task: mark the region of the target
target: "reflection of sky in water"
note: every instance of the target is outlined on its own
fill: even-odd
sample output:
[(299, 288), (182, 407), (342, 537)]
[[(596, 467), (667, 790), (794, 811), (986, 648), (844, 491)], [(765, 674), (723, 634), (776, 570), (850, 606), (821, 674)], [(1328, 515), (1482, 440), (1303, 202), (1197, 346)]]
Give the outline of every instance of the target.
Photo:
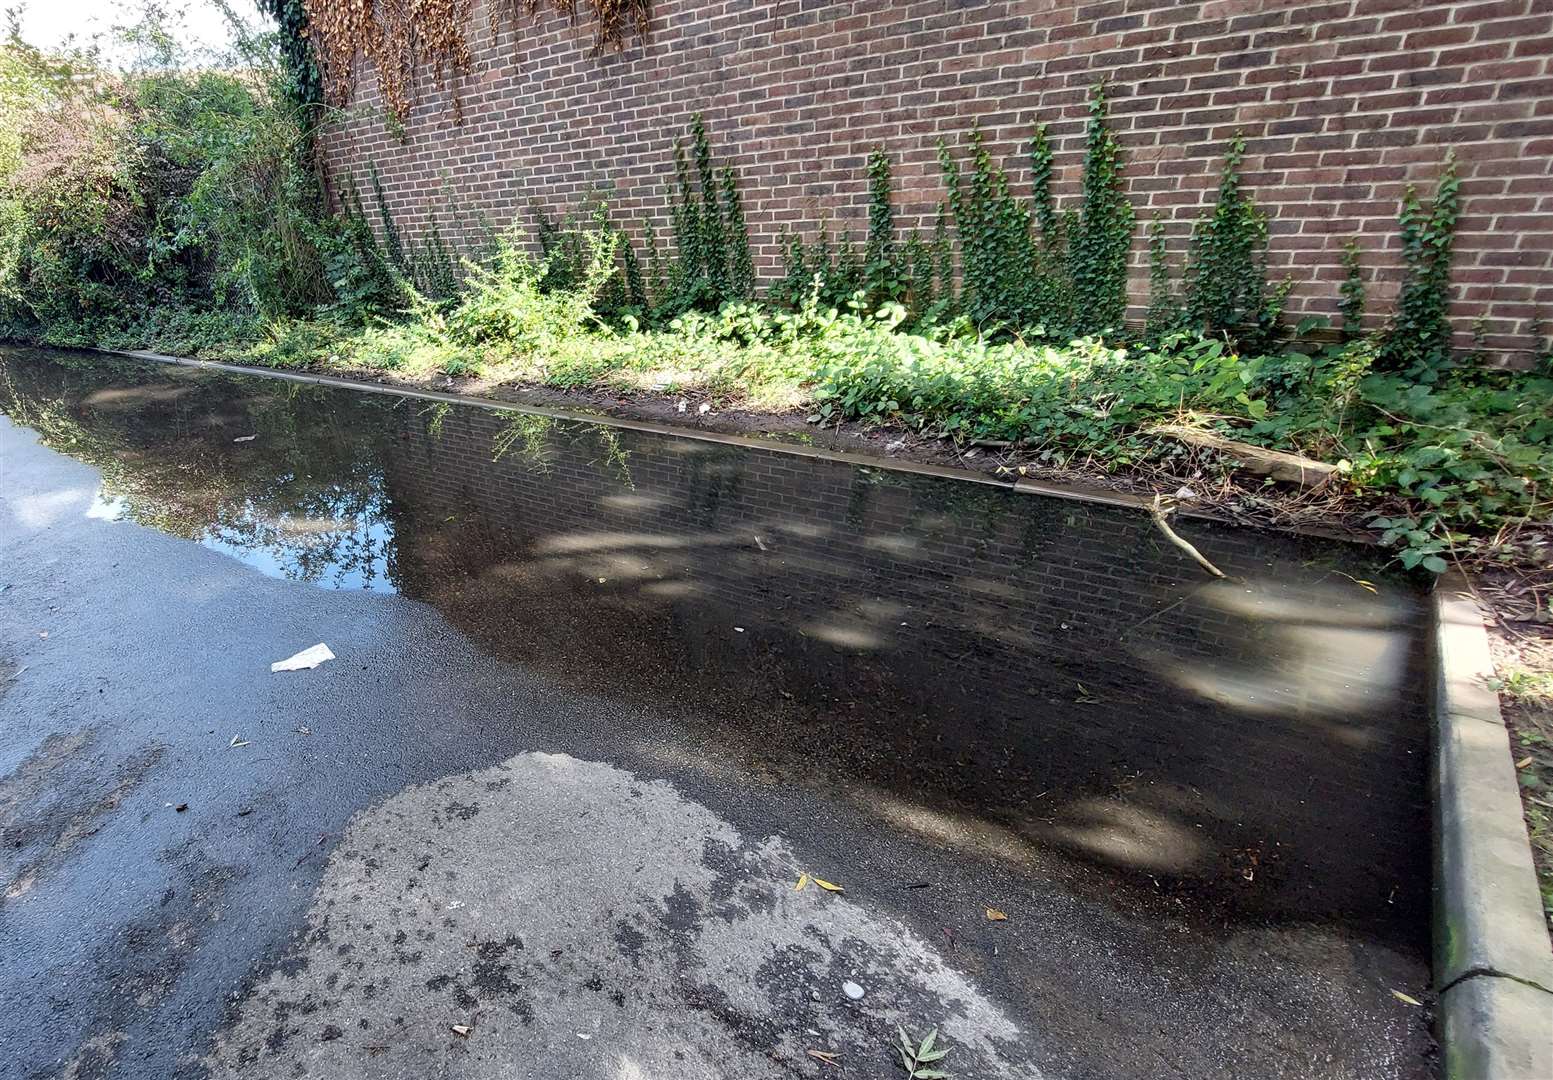
[[(394, 536), (392, 525), (385, 513), (382, 496), (374, 491), (359, 516), (319, 518), (267, 513), (249, 501), (225, 509), (222, 521), (207, 525), (197, 539), (202, 546), (229, 556), (269, 576), (285, 580), (302, 581), (322, 588), (397, 593), (388, 571)], [(109, 521), (135, 520), (128, 500), (123, 496), (107, 496), (99, 489), (87, 510), (87, 518)]]
[(104, 499), (104, 494), (100, 488), (95, 494), (86, 514), (89, 519), (95, 519), (107, 521), (120, 521), (126, 516), (127, 506), (125, 499), (121, 496), (116, 496)]

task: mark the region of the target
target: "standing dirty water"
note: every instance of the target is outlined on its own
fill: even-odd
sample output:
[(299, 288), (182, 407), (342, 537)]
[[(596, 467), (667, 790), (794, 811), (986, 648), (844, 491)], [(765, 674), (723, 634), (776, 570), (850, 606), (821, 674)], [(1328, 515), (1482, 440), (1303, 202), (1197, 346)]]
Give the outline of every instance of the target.
[(1140, 511), (624, 427), (103, 357), (0, 350), (0, 551), (7, 581), (0, 691), (0, 1038), (23, 1076), (625, 1077), (902, 1076), (900, 1033), (940, 1032), (944, 1071), (963, 1077), (1423, 1077), (1430, 1076), (1424, 616), (1419, 597), (1365, 549), (1178, 518), (1172, 526), (1227, 577), (1212, 579)]

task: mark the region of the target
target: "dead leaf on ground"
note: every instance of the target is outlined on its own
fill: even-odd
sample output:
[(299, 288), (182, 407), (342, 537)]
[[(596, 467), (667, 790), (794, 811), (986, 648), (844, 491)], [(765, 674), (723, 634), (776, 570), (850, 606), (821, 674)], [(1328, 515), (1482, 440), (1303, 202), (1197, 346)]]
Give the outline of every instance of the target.
[(807, 873), (800, 874), (800, 876), (795, 887), (795, 891), (802, 891), (809, 883), (810, 879)]
[(823, 1063), (832, 1067), (840, 1069), (841, 1067), (836, 1053), (807, 1049), (806, 1053), (810, 1056)]
[(991, 921), (1006, 921), (1008, 917), (1005, 913), (1000, 910), (990, 907), (986, 909), (986, 918)]
[(1515, 763), (1515, 769), (1522, 769), (1526, 768), (1533, 763), (1534, 758), (1532, 756), (1528, 755)]
[(813, 879), (814, 883), (824, 890), (834, 892), (844, 892), (844, 888), (837, 884), (815, 877)]
[(1423, 1003), (1415, 998), (1398, 990), (1392, 989), (1391, 992), (1396, 999), (1406, 1004), (1417, 1007), (1422, 1007)]
[(241, 739), (240, 736), (234, 735), (229, 745), (229, 748), (235, 748), (249, 745), (249, 741)]

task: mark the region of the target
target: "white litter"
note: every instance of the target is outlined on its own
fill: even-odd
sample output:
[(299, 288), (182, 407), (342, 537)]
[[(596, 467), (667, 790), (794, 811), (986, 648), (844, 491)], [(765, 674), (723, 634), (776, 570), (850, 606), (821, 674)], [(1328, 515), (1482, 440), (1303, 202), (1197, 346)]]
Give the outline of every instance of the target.
[(842, 985), (842, 989), (845, 995), (850, 999), (855, 1000), (859, 1000), (864, 997), (865, 992), (862, 986), (853, 981), (845, 981)]
[(257, 437), (256, 433), (255, 435), (251, 435), (233, 438), (233, 443), (244, 443), (254, 441)]
[(320, 643), (303, 650), (284, 660), (271, 663), (271, 672), (291, 671), (315, 668), (325, 661), (337, 658), (325, 643)]

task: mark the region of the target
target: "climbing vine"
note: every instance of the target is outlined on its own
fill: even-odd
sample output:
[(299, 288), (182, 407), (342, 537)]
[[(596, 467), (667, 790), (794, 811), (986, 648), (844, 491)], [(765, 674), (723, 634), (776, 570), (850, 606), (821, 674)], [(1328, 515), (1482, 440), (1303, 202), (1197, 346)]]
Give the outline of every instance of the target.
[(1341, 331), (1345, 339), (1351, 339), (1362, 332), (1362, 321), (1366, 306), (1366, 290), (1361, 268), (1357, 241), (1349, 240), (1343, 249), (1342, 264), (1344, 271), (1344, 279), (1340, 287), (1339, 310), (1342, 320)]
[(697, 113), (691, 120), (691, 147), (688, 155), (682, 138), (675, 141), (674, 154), (677, 196), (671, 218), (676, 257), (666, 271), (662, 314), (670, 315), (697, 308), (713, 311), (724, 301), (746, 299), (753, 295), (754, 273), (747, 229), (735, 174), (730, 167), (716, 168), (703, 117)]
[(1383, 338), (1376, 362), (1377, 368), (1402, 371), (1422, 381), (1432, 381), (1451, 361), (1451, 330), (1448, 314), (1451, 297), (1450, 276), (1456, 223), (1459, 212), (1459, 181), (1453, 152), (1447, 154), (1431, 208), (1425, 212), (1414, 187), (1407, 188), (1400, 215), (1404, 279), (1393, 318)]
[(260, 0), (260, 8), (275, 21), (279, 30), (278, 41), (286, 76), (286, 93), (298, 105), (313, 106), (322, 103), (324, 96), (323, 82), (309, 41), (310, 35), (309, 22), (304, 0)]
[[(354, 93), (357, 56), (369, 62), (377, 73), (379, 90), (388, 112), (402, 122), (408, 115), (416, 73), (429, 64), (439, 87), (468, 73), (472, 63), (464, 31), (473, 0), (302, 0), (311, 40), (322, 68), (324, 96), (331, 104), (345, 105)], [(455, 92), (453, 104), (455, 119), (461, 119), (461, 101)]]
[(1109, 125), (1109, 106), (1103, 83), (1096, 86), (1090, 98), (1083, 180), (1082, 205), (1070, 243), (1071, 278), (1074, 292), (1074, 333), (1097, 334), (1117, 330), (1123, 325), (1127, 295), (1127, 265), (1135, 220), (1134, 208), (1122, 192), (1122, 153)]
[(1269, 289), (1267, 282), (1268, 226), (1266, 217), (1243, 188), (1240, 173), (1246, 149), (1245, 137), (1237, 133), (1226, 152), (1214, 210), (1195, 224), (1190, 247), (1184, 317), (1189, 328), (1205, 334), (1232, 334), (1249, 350), (1265, 347), (1275, 332), (1291, 282), (1284, 282)]
[(1180, 302), (1176, 295), (1174, 280), (1169, 261), (1164, 221), (1156, 214), (1151, 221), (1149, 229), (1149, 300), (1145, 328), (1145, 338), (1156, 340), (1179, 327), (1182, 316)]
[(749, 299), (754, 295), (754, 269), (747, 228), (735, 172), (731, 167), (725, 166), (718, 171), (722, 198), (722, 210), (726, 233), (725, 244), (727, 255), (727, 291), (730, 298)]
[(1060, 242), (1057, 217), (1051, 186), (1053, 171), (1053, 151), (1049, 141), (1047, 123), (1039, 123), (1031, 143), (1030, 161), (1031, 169), (1031, 200), (1035, 222), (1040, 234), (1043, 247), (1050, 250)]
[(964, 311), (975, 324), (986, 332), (1002, 325), (1017, 329), (1040, 321), (1033, 305), (1035, 279), (1038, 271), (1036, 253), (1031, 234), (1029, 210), (1011, 193), (1004, 169), (993, 161), (981, 131), (973, 127), (968, 138), (971, 151), (968, 182), (962, 184), (960, 167), (946, 148), (941, 145), (939, 155), (961, 251)]
[(1039, 236), (1033, 261), (1035, 271), (1031, 283), (1033, 314), (1050, 333), (1061, 334), (1073, 323), (1073, 290), (1068, 271), (1064, 221), (1058, 214), (1051, 188), (1053, 172), (1053, 153), (1045, 122), (1037, 125), (1030, 149), (1031, 183), (1031, 215)]
[[(593, 53), (597, 55), (607, 50), (622, 51), (627, 34), (633, 32), (642, 40), (649, 34), (651, 15), (651, 0), (586, 0), (595, 29)], [(505, 23), (516, 29), (521, 15), (536, 17), (542, 7), (548, 6), (555, 12), (566, 16), (574, 23), (577, 18), (576, 0), (494, 0), (491, 6), (492, 28), (498, 28)]]
[(864, 268), (870, 303), (875, 304), (899, 298), (904, 276), (896, 248), (894, 215), (891, 199), (891, 177), (889, 159), (882, 150), (876, 148), (868, 155), (867, 166), (869, 179), (868, 227), (865, 249)]

